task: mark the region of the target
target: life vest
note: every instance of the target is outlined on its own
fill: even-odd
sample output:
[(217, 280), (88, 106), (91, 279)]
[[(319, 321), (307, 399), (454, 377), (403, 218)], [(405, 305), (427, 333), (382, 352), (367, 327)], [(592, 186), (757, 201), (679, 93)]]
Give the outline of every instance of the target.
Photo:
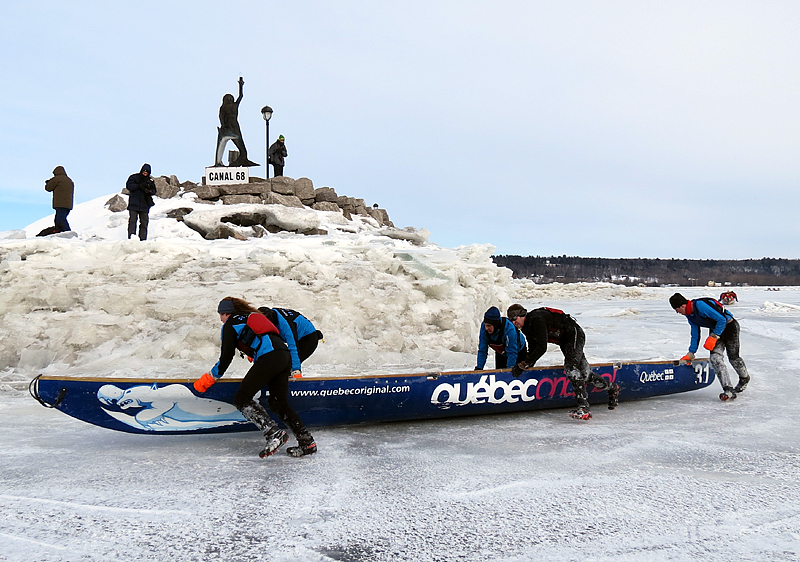
[(505, 353), (506, 346), (503, 342), (504, 340), (503, 335), (504, 337), (505, 323), (501, 317), (500, 325), (493, 334), (489, 335), (491, 338), (499, 340), (502, 343), (493, 343), (489, 342), (488, 346), (498, 353)]
[[(548, 337), (547, 339), (548, 343), (560, 344), (561, 342), (562, 331), (560, 328), (553, 326), (548, 326)], [(547, 307), (542, 307), (546, 310), (554, 314), (558, 314), (570, 319), (572, 318), (563, 312), (564, 311), (558, 309)]]
[(237, 343), (237, 348), (248, 356), (253, 357), (257, 352), (261, 345), (262, 341), (261, 337), (271, 333), (278, 335), (280, 330), (265, 316), (260, 313), (250, 313), (242, 327), (238, 332)]

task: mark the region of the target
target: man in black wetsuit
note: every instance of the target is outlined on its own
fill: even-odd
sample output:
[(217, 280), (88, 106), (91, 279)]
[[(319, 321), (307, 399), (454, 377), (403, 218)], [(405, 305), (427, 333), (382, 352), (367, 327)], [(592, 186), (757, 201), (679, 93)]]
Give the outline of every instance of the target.
[(606, 380), (592, 371), (583, 351), (585, 343), (585, 334), (583, 330), (571, 316), (558, 309), (543, 307), (528, 312), (519, 303), (509, 306), (507, 317), (527, 338), (528, 352), (525, 362), (518, 363), (512, 369), (513, 376), (520, 376), (522, 372), (531, 368), (546, 351), (548, 342), (558, 344), (564, 356), (564, 370), (573, 387), (578, 407), (570, 412), (572, 419), (587, 420), (592, 418), (589, 406), (586, 384), (590, 383), (599, 390), (607, 390), (609, 395), (608, 408), (614, 410), (618, 404), (619, 385)]

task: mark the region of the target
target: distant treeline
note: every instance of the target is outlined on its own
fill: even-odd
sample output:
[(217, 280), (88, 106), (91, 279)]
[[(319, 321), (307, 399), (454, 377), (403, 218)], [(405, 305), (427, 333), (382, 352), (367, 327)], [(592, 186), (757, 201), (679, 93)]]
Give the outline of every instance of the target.
[(515, 278), (530, 278), (539, 283), (562, 282), (609, 282), (630, 285), (646, 285), (653, 286), (674, 284), (684, 286), (715, 284), (737, 286), (749, 285), (760, 286), (774, 285), (793, 286), (800, 285), (800, 260), (771, 258), (740, 260), (697, 260), (675, 259), (619, 259), (560, 256), (543, 257), (538, 256), (497, 255), (492, 258), (497, 265), (510, 268)]

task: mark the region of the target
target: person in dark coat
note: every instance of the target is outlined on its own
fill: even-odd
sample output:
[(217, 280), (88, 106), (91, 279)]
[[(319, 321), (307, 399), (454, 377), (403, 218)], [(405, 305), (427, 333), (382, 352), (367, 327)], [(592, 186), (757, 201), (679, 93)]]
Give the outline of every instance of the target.
[(558, 344), (564, 356), (564, 370), (573, 387), (578, 408), (569, 413), (572, 418), (582, 420), (592, 419), (588, 399), (587, 382), (596, 388), (608, 391), (608, 408), (614, 410), (618, 404), (619, 385), (606, 380), (592, 371), (584, 354), (585, 332), (571, 316), (558, 309), (542, 307), (528, 312), (520, 304), (514, 304), (507, 310), (507, 317), (527, 337), (528, 349), (527, 356), (524, 362), (517, 363), (512, 369), (513, 376), (518, 376), (533, 367), (538, 360), (546, 352), (548, 342)]
[(281, 134), (277, 141), (271, 145), (268, 151), (268, 162), (272, 164), (274, 169), (274, 177), (283, 176), (283, 172), (285, 163), (285, 159), (288, 155), (285, 145), (285, 137)]
[(135, 234), (138, 220), (139, 224), (138, 236), (140, 240), (146, 240), (149, 221), (149, 210), (154, 204), (152, 196), (156, 194), (156, 187), (154, 182), (151, 177), (151, 166), (146, 162), (142, 167), (139, 173), (133, 174), (129, 177), (126, 183), (126, 187), (129, 193), (128, 211), (129, 209), (128, 238)]
[(74, 187), (74, 183), (67, 175), (63, 166), (57, 166), (53, 171), (53, 177), (49, 179), (45, 182), (45, 190), (53, 193), (53, 201), (52, 205), (55, 211), (55, 232), (63, 232), (71, 230), (70, 226), (67, 221), (67, 216), (73, 207)]
[[(686, 316), (691, 328), (691, 339), (688, 353), (679, 360), (681, 364), (691, 363), (699, 346), (701, 328), (709, 328), (709, 335), (702, 346), (710, 352), (710, 361), (716, 373), (723, 390), (719, 397), (723, 401), (733, 400), (747, 388), (750, 378), (745, 362), (740, 356), (740, 326), (731, 313), (718, 302), (711, 298), (687, 299), (680, 293), (675, 293), (668, 299), (675, 312)], [(723, 351), (727, 351), (728, 359), (738, 375), (738, 384), (733, 387), (724, 362)]]

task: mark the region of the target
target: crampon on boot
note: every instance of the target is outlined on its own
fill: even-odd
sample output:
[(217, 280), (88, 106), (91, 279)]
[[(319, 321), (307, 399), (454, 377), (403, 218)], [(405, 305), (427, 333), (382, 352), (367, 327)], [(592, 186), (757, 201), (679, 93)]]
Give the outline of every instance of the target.
[(614, 410), (618, 406), (619, 402), (619, 398), (620, 386), (616, 383), (612, 383), (611, 387), (608, 390), (608, 410)]
[(317, 447), (315, 442), (310, 443), (312, 444), (306, 445), (300, 445), (286, 448), (286, 451), (289, 456), (296, 457), (300, 457), (313, 454), (317, 452)]
[(737, 394), (743, 392), (746, 388), (747, 387), (750, 380), (749, 376), (745, 378), (740, 378), (738, 383), (737, 385), (733, 390), (733, 392)]
[(264, 458), (275, 454), (279, 448), (285, 444), (288, 440), (288, 435), (286, 431), (281, 429), (278, 429), (267, 436), (267, 443), (264, 449), (259, 454), (260, 458)]
[(575, 410), (570, 411), (569, 414), (570, 417), (577, 420), (588, 420), (592, 419), (592, 415), (589, 409), (581, 407)]
[(285, 450), (289, 456), (296, 457), (300, 457), (313, 454), (317, 452), (317, 447), (314, 439), (310, 433), (304, 429), (300, 431), (297, 437), (299, 446), (289, 447)]
[(722, 401), (731, 401), (736, 399), (737, 395), (732, 387), (723, 387), (724, 392), (719, 395), (719, 399)]

